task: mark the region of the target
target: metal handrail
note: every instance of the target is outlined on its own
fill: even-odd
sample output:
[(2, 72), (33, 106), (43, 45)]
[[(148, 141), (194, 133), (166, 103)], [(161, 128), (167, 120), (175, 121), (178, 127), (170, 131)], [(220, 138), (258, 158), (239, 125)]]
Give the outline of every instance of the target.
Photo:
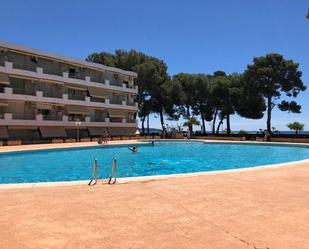
[(116, 157), (113, 157), (111, 168), (111, 174), (109, 179), (108, 184), (115, 184), (117, 180), (117, 162)]
[(94, 159), (93, 164), (92, 174), (92, 178), (88, 184), (90, 186), (95, 185), (97, 183), (98, 175), (98, 168), (97, 159)]

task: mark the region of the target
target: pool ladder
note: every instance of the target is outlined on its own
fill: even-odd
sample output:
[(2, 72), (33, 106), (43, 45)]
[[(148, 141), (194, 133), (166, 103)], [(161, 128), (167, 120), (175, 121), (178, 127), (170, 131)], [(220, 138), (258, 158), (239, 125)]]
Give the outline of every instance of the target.
[(117, 162), (116, 157), (113, 157), (111, 168), (111, 174), (109, 179), (108, 184), (115, 184), (117, 180), (117, 170), (118, 172), (117, 166)]
[[(113, 157), (111, 167), (111, 173), (109, 179), (108, 184), (115, 184), (117, 181), (117, 170), (118, 172), (117, 166), (117, 162), (116, 157)], [(98, 164), (97, 159), (94, 159), (93, 163), (92, 176), (92, 177), (88, 185), (91, 186), (96, 184), (98, 179)]]
[(97, 159), (94, 159), (93, 163), (92, 178), (88, 184), (89, 186), (94, 185), (97, 183), (98, 173), (98, 168)]

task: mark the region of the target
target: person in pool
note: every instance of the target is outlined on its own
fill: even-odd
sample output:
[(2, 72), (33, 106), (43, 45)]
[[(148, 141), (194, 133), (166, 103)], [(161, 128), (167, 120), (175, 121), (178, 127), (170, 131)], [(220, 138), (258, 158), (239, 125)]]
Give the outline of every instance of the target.
[(136, 146), (132, 146), (134, 147), (129, 147), (129, 149), (133, 152), (138, 152), (138, 147)]

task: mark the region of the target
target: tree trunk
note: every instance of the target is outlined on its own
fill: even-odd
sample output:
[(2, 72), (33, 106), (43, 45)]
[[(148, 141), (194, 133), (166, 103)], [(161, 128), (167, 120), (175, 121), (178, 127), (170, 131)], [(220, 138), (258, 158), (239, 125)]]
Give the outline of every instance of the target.
[[(187, 115), (188, 121), (191, 116), (190, 111), (190, 106), (187, 105), (186, 107)], [(193, 127), (191, 123), (189, 123), (189, 129), (192, 135), (193, 131)]]
[(227, 126), (227, 134), (230, 135), (231, 135), (230, 119), (230, 115), (228, 114), (226, 118)]
[(149, 113), (147, 116), (147, 133), (149, 136), (150, 131), (149, 130)]
[(219, 123), (217, 127), (216, 134), (217, 136), (219, 134), (219, 130), (221, 125), (222, 125), (224, 118), (223, 116)]
[(271, 126), (271, 122), (272, 106), (272, 98), (270, 95), (267, 99), (267, 130), (269, 134), (272, 134)]
[(204, 116), (201, 112), (202, 126), (202, 130), (203, 128), (202, 133), (205, 134), (206, 133), (205, 120)]
[(187, 115), (188, 119), (191, 115), (190, 114), (190, 106), (187, 105), (186, 107)]
[(145, 132), (144, 121), (145, 123), (145, 116), (143, 116), (141, 122), (142, 120), (142, 134), (146, 133)]
[(218, 108), (216, 108), (216, 110), (214, 114), (213, 124), (212, 127), (212, 132), (214, 136), (215, 134), (215, 129), (216, 119), (218, 112)]
[(160, 119), (162, 130), (165, 130), (164, 121), (163, 113), (162, 108), (159, 113), (160, 115)]

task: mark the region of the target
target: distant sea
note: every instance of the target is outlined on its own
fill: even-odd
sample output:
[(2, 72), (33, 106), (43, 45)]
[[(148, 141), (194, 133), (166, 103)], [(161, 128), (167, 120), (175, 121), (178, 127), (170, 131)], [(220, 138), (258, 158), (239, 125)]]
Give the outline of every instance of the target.
[[(275, 134), (292, 135), (296, 134), (295, 133), (295, 131), (277, 131), (279, 132), (275, 132)], [(161, 129), (152, 128), (148, 129), (150, 130), (150, 134), (153, 133), (160, 133), (161, 131)], [(303, 132), (299, 132), (299, 135), (309, 135), (309, 131), (301, 131)], [(246, 133), (251, 134), (257, 134), (258, 131), (247, 131), (246, 129)], [(232, 134), (237, 134), (240, 132), (238, 131), (232, 131)], [(207, 133), (209, 134), (211, 133), (208, 129)], [(221, 131), (218, 133), (226, 133)], [(139, 129), (141, 133), (141, 128), (139, 128)], [(145, 129), (145, 132), (147, 132), (147, 129)], [(197, 131), (199, 130), (194, 130)], [(184, 130), (185, 132), (185, 129)]]
[[(275, 134), (291, 135), (295, 134), (295, 131), (279, 131), (277, 132), (273, 133)], [(298, 133), (300, 134), (298, 135), (309, 135), (309, 131), (302, 131)], [(257, 131), (246, 131), (246, 133), (251, 134), (257, 134)], [(240, 132), (238, 131), (232, 131), (233, 134), (237, 134)]]

